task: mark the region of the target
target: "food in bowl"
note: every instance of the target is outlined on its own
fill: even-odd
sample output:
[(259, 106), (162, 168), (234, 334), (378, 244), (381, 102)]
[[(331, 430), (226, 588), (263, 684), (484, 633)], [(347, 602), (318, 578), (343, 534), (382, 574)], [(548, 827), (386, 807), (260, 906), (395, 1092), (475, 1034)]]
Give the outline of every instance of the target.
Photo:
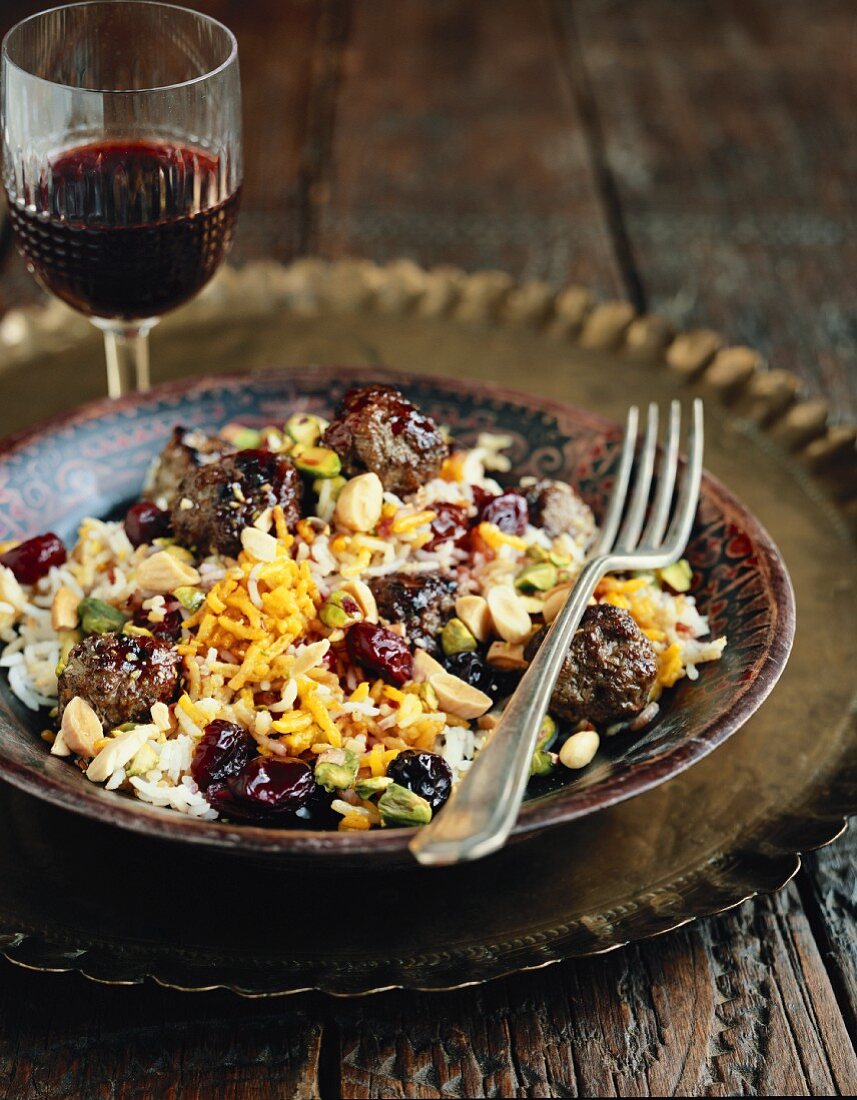
[[(568, 592), (598, 531), (592, 512), (571, 486), (553, 479), (512, 479), (507, 437), (483, 433), (472, 448), (463, 448), (391, 386), (371, 386), (349, 392), (331, 421), (298, 411), (281, 428), (229, 425), (214, 436), (177, 428), (153, 468), (143, 496), (120, 521), (85, 519), (70, 553), (52, 532), (0, 548), (0, 628), (11, 690), (30, 708), (50, 708), (56, 722), (42, 734), (55, 755), (68, 758), (93, 782), (200, 818), (266, 825), (353, 830), (427, 823), (468, 769)], [(713, 639), (690, 591), (693, 571), (682, 561), (664, 571), (604, 578), (569, 649), (532, 762), (533, 784), (562, 768), (579, 769), (591, 763), (602, 737), (640, 731), (657, 716), (662, 692), (722, 654), (725, 638)]]

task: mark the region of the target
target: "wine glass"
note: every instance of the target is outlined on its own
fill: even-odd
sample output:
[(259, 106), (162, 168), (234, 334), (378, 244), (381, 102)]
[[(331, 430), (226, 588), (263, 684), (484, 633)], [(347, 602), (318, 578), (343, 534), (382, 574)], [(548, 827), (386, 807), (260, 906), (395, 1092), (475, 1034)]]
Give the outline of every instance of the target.
[(97, 0), (44, 11), (20, 22), (7, 33), (2, 45), (3, 178), (18, 246), (34, 276), (51, 292), (88, 317), (104, 333), (110, 396), (149, 385), (148, 334), (161, 315), (193, 297), (214, 274), (231, 242), (240, 198), (242, 175), (239, 71), (236, 39), (222, 23), (192, 10), (146, 0)]

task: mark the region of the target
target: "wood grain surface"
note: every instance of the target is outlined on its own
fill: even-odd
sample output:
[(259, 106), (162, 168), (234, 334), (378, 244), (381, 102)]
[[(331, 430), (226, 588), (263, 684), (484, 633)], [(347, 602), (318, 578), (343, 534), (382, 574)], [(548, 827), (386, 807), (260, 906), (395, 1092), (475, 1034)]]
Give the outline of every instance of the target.
[[(245, 99), (247, 185), (234, 259), (353, 255), (502, 270), (559, 286), (573, 282), (661, 313), (674, 325), (708, 324), (760, 350), (774, 368), (788, 368), (840, 418), (857, 416), (856, 142), (857, 10), (851, 0), (636, 0), (354, 0), (196, 0), (239, 34)], [(155, 987), (105, 988), (73, 975), (38, 974), (0, 965), (0, 1097), (313, 1097), (845, 1094), (857, 1092), (856, 842), (852, 834), (806, 859), (798, 878), (782, 892), (642, 945), (448, 994), (391, 993), (349, 1002), (308, 995), (246, 1002), (223, 993), (189, 995)], [(6, 235), (0, 273), (0, 310), (39, 298)], [(4, 27), (44, 4), (12, 0), (0, 9)]]

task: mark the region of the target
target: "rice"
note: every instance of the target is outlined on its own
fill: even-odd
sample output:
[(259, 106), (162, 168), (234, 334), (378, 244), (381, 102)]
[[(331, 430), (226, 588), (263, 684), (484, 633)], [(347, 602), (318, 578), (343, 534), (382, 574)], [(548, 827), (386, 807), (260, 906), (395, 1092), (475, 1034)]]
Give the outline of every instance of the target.
[[(324, 625), (319, 616), (326, 600), (345, 585), (401, 574), (441, 574), (455, 579), (458, 595), (484, 594), (501, 585), (515, 589), (522, 569), (535, 562), (549, 562), (560, 582), (571, 585), (582, 567), (596, 530), (589, 510), (581, 502), (579, 523), (556, 538), (530, 524), (521, 535), (509, 535), (490, 523), (477, 523), (470, 552), (449, 541), (429, 548), (437, 506), (456, 505), (473, 517), (478, 493), (499, 494), (503, 489), (490, 473), (509, 471), (509, 438), (482, 433), (471, 451), (452, 454), (441, 472), (406, 499), (385, 491), (380, 519), (373, 533), (360, 533), (337, 527), (333, 520), (336, 498), (334, 478), (320, 483), (316, 514), (287, 531), (281, 509), (270, 509), (253, 523), (256, 530), (276, 529), (276, 547), (264, 562), (253, 555), (249, 538), (236, 561), (213, 553), (193, 563), (199, 575), (197, 609), (180, 611), (184, 626), (177, 647), (183, 662), (183, 689), (174, 704), (155, 703), (135, 753), (109, 770), (96, 767), (106, 789), (126, 792), (150, 804), (210, 821), (219, 815), (191, 775), (195, 749), (214, 720), (236, 724), (251, 735), (264, 758), (299, 758), (317, 769), (321, 763), (352, 761), (356, 777), (384, 781), (389, 763), (405, 749), (436, 752), (447, 762), (456, 781), (466, 774), (488, 733), (478, 724), (442, 710), (430, 678), (417, 676), (400, 687), (367, 676), (348, 656), (343, 629)], [(68, 560), (32, 586), (20, 586), (8, 568), (0, 565), (0, 662), (15, 696), (32, 711), (57, 707), (57, 666), (70, 637), (52, 629), (51, 610), (60, 588), (122, 608), (135, 601), (154, 628), (168, 617), (164, 595), (141, 590), (137, 570), (161, 546), (132, 546), (121, 523), (85, 518)], [(658, 678), (640, 724), (657, 714), (659, 694), (681, 678), (698, 679), (700, 664), (719, 659), (727, 640), (709, 637), (709, 624), (691, 596), (666, 590), (654, 577), (605, 577), (595, 598), (627, 610), (651, 643), (658, 661)], [(383, 823), (377, 802), (359, 796), (351, 786), (336, 790), (332, 805), (343, 829), (366, 829)], [(523, 599), (537, 626), (546, 592), (532, 591)], [(96, 746), (95, 762), (121, 735), (116, 729)], [(70, 753), (60, 733), (51, 751), (58, 755)]]

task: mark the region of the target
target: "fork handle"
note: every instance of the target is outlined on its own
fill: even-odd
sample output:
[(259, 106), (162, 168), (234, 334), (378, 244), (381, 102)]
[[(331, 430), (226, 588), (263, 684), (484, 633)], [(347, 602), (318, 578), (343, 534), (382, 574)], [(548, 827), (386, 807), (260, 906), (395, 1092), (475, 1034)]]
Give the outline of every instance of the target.
[(428, 865), (449, 864), (481, 858), (502, 847), (516, 821), (529, 776), (531, 762), (542, 720), (547, 710), (556, 680), (572, 639), (598, 583), (608, 570), (610, 559), (605, 555), (590, 560), (583, 569), (571, 593), (510, 700), (488, 742), (477, 755), (471, 768), (455, 790), (439, 816), (420, 829), (409, 847), (420, 863)]

